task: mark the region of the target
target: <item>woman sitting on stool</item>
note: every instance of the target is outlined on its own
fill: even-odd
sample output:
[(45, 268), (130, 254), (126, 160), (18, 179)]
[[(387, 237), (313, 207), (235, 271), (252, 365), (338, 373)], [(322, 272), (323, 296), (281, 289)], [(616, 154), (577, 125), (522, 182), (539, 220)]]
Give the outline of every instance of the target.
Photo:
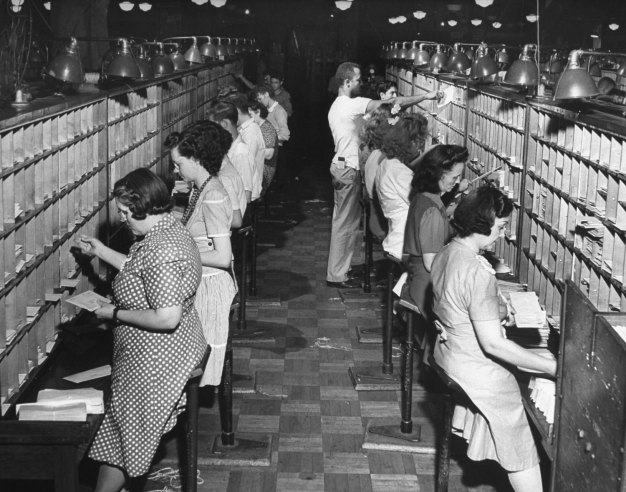
[(231, 142), (230, 134), (217, 123), (203, 121), (189, 126), (182, 132), (173, 132), (164, 143), (169, 149), (175, 170), (186, 181), (191, 183), (192, 189), (188, 204), (183, 214), (182, 223), (188, 228), (198, 247), (202, 263), (202, 279), (196, 295), (195, 305), (200, 317), (205, 338), (211, 347), (211, 353), (200, 382), (201, 386), (220, 385), (228, 336), (230, 309), (236, 290), (233, 278), (229, 272), (232, 263), (231, 228), (233, 211), (228, 194), (217, 176)]
[(482, 186), (465, 197), (455, 210), (453, 223), (459, 234), (436, 256), (431, 269), (434, 297), (434, 312), (439, 321), (441, 330), (434, 348), (434, 360), (449, 376), (461, 386), (479, 412), (474, 415), (469, 409), (464, 413), (455, 408), (454, 428), (468, 440), (467, 456), (473, 460), (495, 459), (507, 472), (513, 489), (517, 492), (537, 492), (543, 490), (537, 451), (524, 409), (518, 383), (506, 364), (521, 366), (555, 376), (556, 362), (530, 352), (504, 337), (500, 319), (499, 295), (494, 271), (480, 252), (494, 243), (505, 229), (513, 207), (512, 202), (498, 190), (489, 186)]

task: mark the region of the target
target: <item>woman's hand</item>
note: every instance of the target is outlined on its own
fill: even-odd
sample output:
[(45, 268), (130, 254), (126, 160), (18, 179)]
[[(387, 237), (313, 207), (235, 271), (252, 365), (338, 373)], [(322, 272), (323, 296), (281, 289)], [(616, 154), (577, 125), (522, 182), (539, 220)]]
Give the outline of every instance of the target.
[(98, 319), (109, 320), (113, 319), (113, 312), (116, 306), (112, 304), (108, 303), (99, 302), (100, 307), (93, 311)]
[(437, 99), (435, 100), (440, 100), (443, 98), (444, 94), (442, 91), (434, 90), (436, 91), (432, 91), (426, 94), (426, 99), (432, 100)]
[(82, 254), (90, 256), (99, 256), (102, 250), (103, 244), (101, 241), (96, 238), (84, 235), (80, 235), (74, 242), (74, 245), (79, 248)]
[(457, 194), (459, 194), (465, 192), (469, 187), (469, 180), (465, 178), (461, 180), (458, 185)]

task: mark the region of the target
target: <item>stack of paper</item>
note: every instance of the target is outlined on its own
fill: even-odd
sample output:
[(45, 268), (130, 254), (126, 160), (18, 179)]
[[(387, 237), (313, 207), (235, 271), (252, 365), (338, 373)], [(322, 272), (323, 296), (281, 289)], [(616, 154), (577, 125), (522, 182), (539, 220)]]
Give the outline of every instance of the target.
[(552, 380), (539, 377), (531, 377), (529, 384), (529, 389), (531, 390), (530, 399), (534, 402), (536, 407), (543, 413), (548, 423), (553, 425), (554, 421), (555, 399), (556, 388), (555, 387), (555, 382)]
[(41, 403), (33, 403), (19, 404), (16, 406), (19, 420), (38, 421), (86, 421), (87, 416), (86, 405), (84, 402), (68, 402), (47, 404)]
[(28, 403), (15, 405), (19, 420), (48, 421), (86, 421), (87, 414), (104, 413), (104, 408), (103, 395), (102, 391), (91, 388), (82, 388), (80, 389), (63, 390), (47, 389), (41, 390), (38, 394), (38, 398), (36, 403)]
[(78, 388), (76, 389), (63, 390), (49, 389), (45, 389), (38, 392), (37, 402), (49, 404), (69, 402), (80, 402), (85, 403), (86, 407), (87, 413), (104, 413), (103, 392), (94, 388)]
[(520, 328), (542, 328), (546, 326), (546, 313), (540, 307), (538, 298), (534, 292), (510, 292), (509, 297), (514, 313), (516, 326)]

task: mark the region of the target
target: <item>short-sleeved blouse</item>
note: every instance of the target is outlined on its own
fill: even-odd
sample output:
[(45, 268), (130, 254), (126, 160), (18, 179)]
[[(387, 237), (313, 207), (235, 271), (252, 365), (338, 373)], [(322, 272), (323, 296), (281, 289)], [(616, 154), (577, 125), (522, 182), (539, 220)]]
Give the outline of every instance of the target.
[[(198, 247), (200, 253), (215, 250), (212, 239), (218, 237), (230, 237), (233, 214), (233, 211), (229, 196), (221, 182), (216, 178), (212, 177), (204, 187), (199, 197), (196, 205), (186, 225)], [(209, 270), (214, 270), (217, 274), (223, 270), (204, 266), (203, 268), (205, 276)]]
[(163, 434), (173, 427), (184, 400), (183, 390), (190, 372), (198, 365), (205, 351), (206, 343), (194, 304), (194, 297), (200, 281), (201, 267), (199, 252), (190, 234), (184, 226), (170, 214), (166, 214), (146, 235), (142, 241), (133, 244), (125, 262), (112, 284), (116, 303), (122, 310), (142, 310), (182, 305), (182, 315), (178, 327), (171, 331), (152, 331), (128, 325), (118, 325), (114, 331), (111, 397), (102, 424), (97, 433), (89, 454), (91, 458), (123, 469), (132, 477), (145, 474), (148, 470)]
[(404, 243), (404, 252), (410, 255), (419, 257), (429, 253), (438, 253), (449, 239), (452, 232), (446, 215), (446, 209), (439, 195), (427, 192), (422, 192), (415, 195), (409, 208)]
[(490, 321), (499, 322), (499, 304), (495, 273), (484, 258), (457, 238), (453, 239), (436, 257), (432, 265), (431, 274), (434, 298), (434, 312), (445, 328), (447, 340), (438, 337), (434, 350), (435, 359), (445, 372), (461, 386), (478, 409), (478, 413), (466, 412), (454, 425), (468, 441), (468, 457), (474, 460), (492, 459), (498, 461), (506, 471), (517, 471), (533, 467), (539, 462), (537, 452), (524, 409), (518, 383), (512, 373), (498, 361), (486, 355), (480, 346), (472, 321)]
[(243, 181), (241, 177), (230, 161), (227, 156), (225, 156), (222, 163), (218, 176), (219, 181), (221, 182), (229, 196), (233, 210), (239, 210), (242, 216), (244, 215), (247, 207), (247, 201)]

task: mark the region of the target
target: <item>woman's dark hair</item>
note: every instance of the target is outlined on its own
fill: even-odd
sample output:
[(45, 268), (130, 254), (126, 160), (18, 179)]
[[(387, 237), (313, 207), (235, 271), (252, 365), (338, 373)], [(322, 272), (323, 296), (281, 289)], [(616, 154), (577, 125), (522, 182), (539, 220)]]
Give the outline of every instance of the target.
[(395, 87), (397, 90), (397, 85), (395, 82), (389, 81), (379, 83), (376, 87), (376, 96), (378, 96), (382, 93), (386, 93), (390, 88)]
[(269, 87), (265, 85), (261, 85), (257, 87), (255, 91), (254, 90), (255, 94), (254, 100), (257, 96), (261, 94), (268, 94), (272, 99), (273, 97), (273, 90)]
[(224, 129), (217, 123), (210, 121), (203, 120), (194, 123), (187, 127), (181, 132), (174, 132), (167, 137), (164, 144), (170, 150), (176, 148), (181, 156), (197, 160), (203, 168), (207, 170), (211, 176), (216, 176), (220, 170), (224, 156), (226, 155), (232, 142), (232, 137), (229, 132)]
[(253, 101), (249, 101), (249, 107), (252, 111), (257, 112), (258, 110), (262, 119), (267, 119), (269, 113), (267, 107), (263, 104), (255, 100)]
[(156, 215), (168, 212), (173, 209), (174, 201), (167, 186), (163, 180), (147, 168), (138, 168), (116, 182), (113, 189), (113, 197), (123, 204), (128, 207), (131, 213), (131, 217), (137, 220), (144, 220), (149, 215)]
[(370, 117), (364, 121), (359, 132), (360, 148), (368, 147), (372, 150), (380, 148), (385, 134), (390, 127), (389, 123), (389, 119), (392, 118), (389, 105), (381, 105), (380, 107), (370, 113)]
[(224, 101), (216, 101), (211, 104), (206, 114), (207, 118), (215, 122), (219, 122), (225, 119), (229, 120), (233, 125), (237, 125), (238, 117), (237, 109), (234, 104)]
[(428, 192), (436, 194), (440, 193), (439, 181), (445, 173), (449, 171), (458, 163), (467, 161), (468, 157), (468, 150), (466, 147), (457, 145), (437, 145), (424, 154), (417, 163), (414, 170), (414, 176), (412, 182), (412, 192)]
[(380, 149), (387, 159), (397, 158), (407, 166), (415, 157), (414, 151), (411, 147), (411, 143), (417, 141), (421, 149), (423, 149), (427, 133), (428, 121), (424, 115), (417, 113), (412, 114), (401, 114), (390, 121), (389, 127), (383, 135)]
[(466, 237), (474, 233), (489, 236), (492, 228), (495, 222), (496, 218), (505, 218), (509, 216), (513, 209), (513, 204), (511, 200), (498, 189), (490, 185), (485, 185), (473, 190), (463, 198), (455, 210), (452, 222), (453, 225), (458, 232), (459, 237)]
[(226, 102), (230, 102), (240, 111), (247, 114), (249, 106), (249, 99), (246, 94), (238, 92), (233, 94), (228, 95), (224, 100)]

